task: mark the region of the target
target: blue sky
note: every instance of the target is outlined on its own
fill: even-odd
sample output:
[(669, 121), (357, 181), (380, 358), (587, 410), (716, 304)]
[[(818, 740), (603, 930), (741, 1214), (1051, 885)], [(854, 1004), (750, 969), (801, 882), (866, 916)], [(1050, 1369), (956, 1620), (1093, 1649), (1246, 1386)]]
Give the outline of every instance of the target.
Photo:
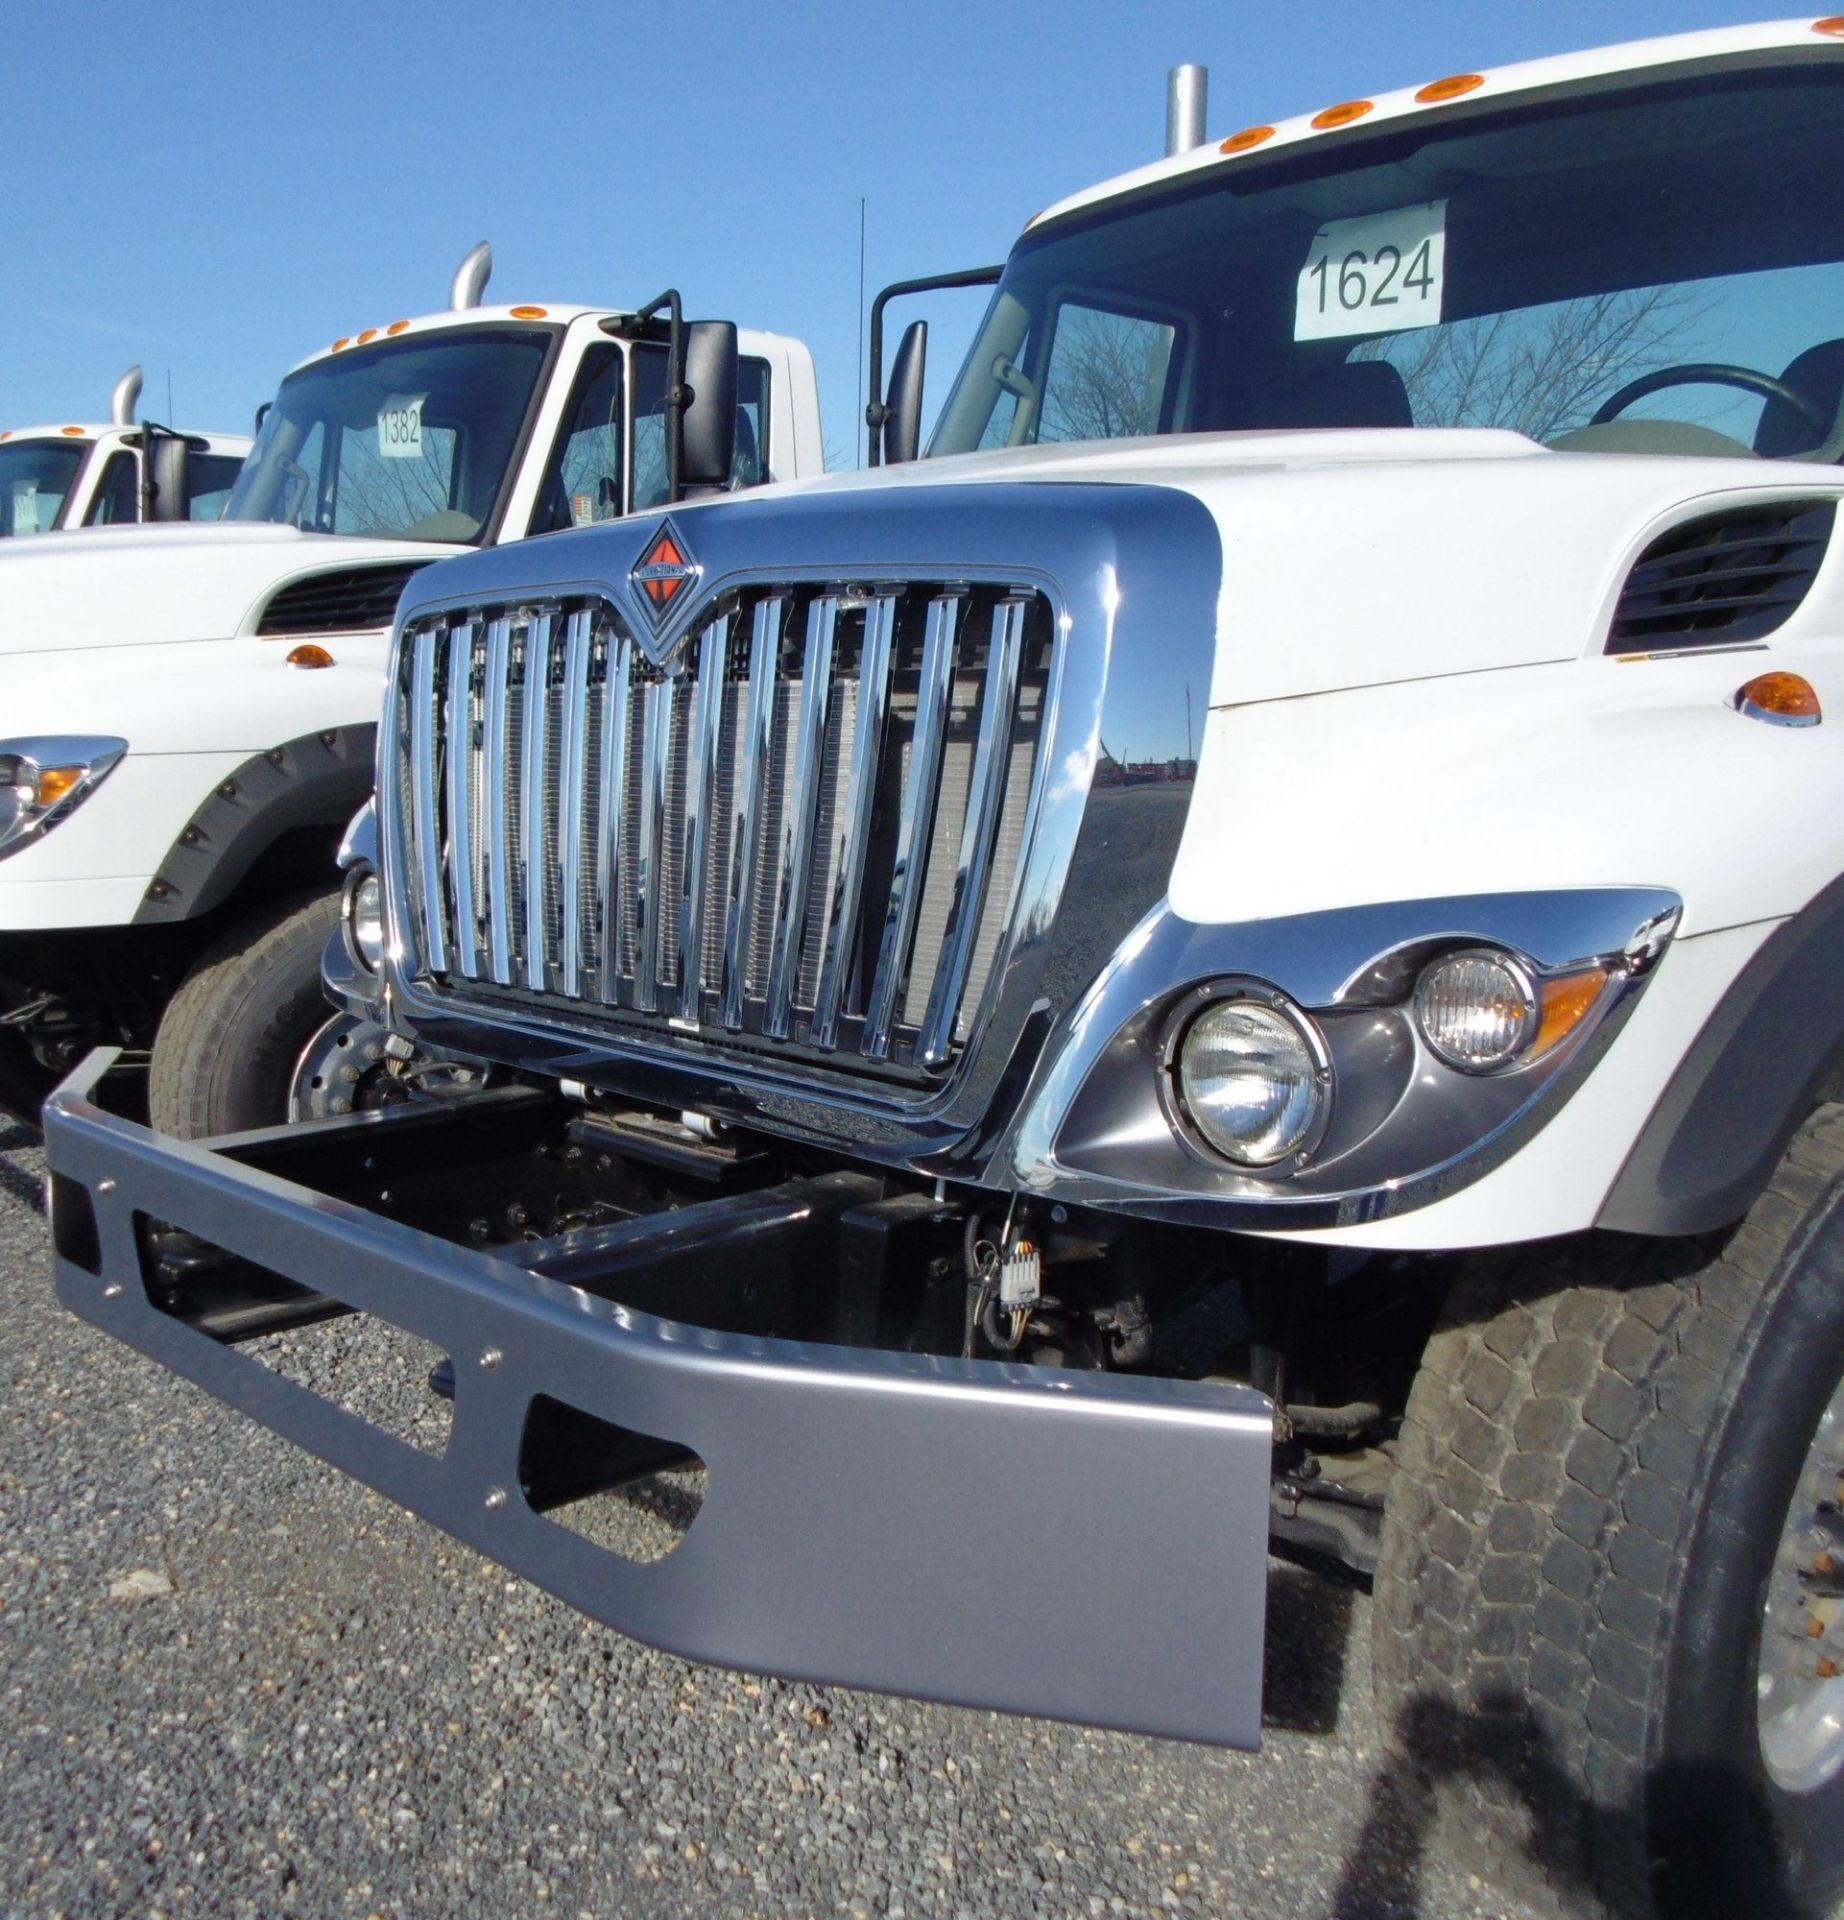
[[(856, 450), (859, 199), (867, 200), (868, 284), (1000, 259), (1026, 219), (1048, 201), (1156, 156), (1162, 144), (1165, 69), (1185, 59), (1210, 67), (1212, 133), (1466, 68), (1657, 33), (1761, 18), (1758, 8), (1712, 0), (1181, 0), (1158, 6), (827, 2), (804, 6), (689, 0), (675, 7), (447, 4), (126, 4), (10, 8), (5, 31), (8, 178), (0, 224), (0, 425), (103, 416), (114, 377), (135, 359), (147, 366), (146, 411), (164, 415), (169, 372), (176, 417), (189, 426), (241, 427), (289, 364), (344, 332), (442, 306), (453, 264), (477, 238), (494, 242), (497, 298), (636, 304), (673, 282), (692, 310), (802, 335), (816, 352), (829, 446)], [(961, 294), (931, 344), (931, 399), (945, 394), (955, 346), (982, 296)]]

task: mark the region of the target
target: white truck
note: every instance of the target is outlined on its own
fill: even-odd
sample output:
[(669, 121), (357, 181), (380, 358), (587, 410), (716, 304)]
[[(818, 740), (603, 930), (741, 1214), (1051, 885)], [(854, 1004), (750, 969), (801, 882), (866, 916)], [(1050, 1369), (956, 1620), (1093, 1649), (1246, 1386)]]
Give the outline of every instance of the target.
[(137, 365), (126, 370), (113, 391), (109, 423), (45, 425), (0, 431), (0, 539), (78, 527), (122, 525), (147, 520), (212, 520), (218, 518), (251, 443), (248, 436), (136, 424), (135, 413), (142, 386), (142, 369)]
[[(483, 244), (460, 265), (446, 312), (367, 327), (302, 362), (284, 378), (218, 522), (117, 530), (0, 546), (0, 639), (8, 689), (0, 722), (0, 1106), (28, 1118), (65, 1068), (99, 1040), (151, 1052), (149, 1099), (160, 1124), (192, 1133), (364, 1106), (399, 1096), (416, 1066), (386, 1057), (380, 1036), (329, 1015), (318, 984), (318, 954), (333, 920), (339, 833), (368, 792), (390, 619), (405, 583), (430, 560), (570, 526), (596, 524), (677, 493), (813, 475), (824, 467), (812, 357), (798, 340), (714, 323), (681, 324), (675, 294), (655, 314), (553, 304), (479, 305), (491, 258)], [(707, 432), (694, 388), (726, 418)]]
[[(1375, 1574), (1375, 1674), (1397, 1774), (1383, 1844), (1414, 1849), (1439, 1808), (1478, 1862), (1567, 1910), (1622, 1915), (1833, 1915), (1844, 1893), (1844, 593), (1844, 16), (1708, 32), (1429, 82), (1239, 132), (1051, 207), (1017, 241), (924, 458), (458, 559), (419, 576), (399, 609), (374, 811), (354, 829), (330, 989), (402, 1048), (495, 1065), (503, 1082), (386, 1113), (196, 1145), (118, 1118), (101, 1053), (47, 1107), (58, 1286), (70, 1308), (608, 1623), (693, 1658), (1236, 1746), (1259, 1740), (1270, 1539), (1329, 1551)], [(446, 1446), (422, 1449), (240, 1346), (250, 1335), (360, 1314), (449, 1357)], [(695, 1456), (703, 1505), (665, 1558), (636, 1565), (623, 1530), (577, 1519), (586, 1495)], [(878, 414), (891, 451), (913, 446), (922, 358), (910, 334)]]

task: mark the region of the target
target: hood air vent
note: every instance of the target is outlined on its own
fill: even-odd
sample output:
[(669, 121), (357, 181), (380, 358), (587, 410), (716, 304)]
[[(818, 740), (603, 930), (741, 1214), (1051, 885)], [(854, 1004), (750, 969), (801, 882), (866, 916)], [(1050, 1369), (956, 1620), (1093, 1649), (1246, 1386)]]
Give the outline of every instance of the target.
[(388, 565), (323, 573), (286, 586), (271, 599), (258, 624), (258, 635), (285, 636), (359, 631), (390, 626), (404, 585), (425, 563)]
[(1824, 557), (1835, 517), (1835, 501), (1795, 501), (1740, 509), (1695, 520), (1654, 541), (1635, 564), (1620, 594), (1606, 652), (1623, 654), (1757, 641), (1781, 627), (1806, 597)]

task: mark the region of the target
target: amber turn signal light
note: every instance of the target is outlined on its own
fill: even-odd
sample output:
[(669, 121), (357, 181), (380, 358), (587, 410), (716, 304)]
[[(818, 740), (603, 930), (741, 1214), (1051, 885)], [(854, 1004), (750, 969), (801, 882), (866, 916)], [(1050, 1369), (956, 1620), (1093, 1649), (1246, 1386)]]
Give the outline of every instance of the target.
[(87, 769), (80, 765), (39, 768), (32, 783), (34, 802), (40, 810), (48, 809), (62, 800), (81, 782)]
[(1429, 83), (1418, 90), (1414, 97), (1418, 103), (1433, 104), (1457, 98), (1476, 90), (1484, 85), (1484, 75), (1477, 73), (1463, 73), (1445, 77)]
[(1536, 1034), (1527, 1054), (1528, 1059), (1541, 1058), (1574, 1031), (1597, 1003), (1608, 980), (1608, 970), (1602, 966), (1544, 980), (1539, 987), (1539, 1020)]
[(306, 669), (317, 669), (330, 668), (336, 664), (334, 656), (322, 646), (311, 642), (297, 645), (286, 655), (285, 664), (291, 667)]
[(1808, 727), (1821, 724), (1822, 712), (1817, 692), (1803, 676), (1785, 671), (1773, 671), (1753, 677), (1736, 692), (1733, 704), (1744, 716), (1781, 726)]
[(1219, 146), (1219, 152), (1225, 155), (1232, 155), (1250, 150), (1273, 138), (1277, 129), (1273, 126), (1264, 124), (1249, 127), (1223, 140)]

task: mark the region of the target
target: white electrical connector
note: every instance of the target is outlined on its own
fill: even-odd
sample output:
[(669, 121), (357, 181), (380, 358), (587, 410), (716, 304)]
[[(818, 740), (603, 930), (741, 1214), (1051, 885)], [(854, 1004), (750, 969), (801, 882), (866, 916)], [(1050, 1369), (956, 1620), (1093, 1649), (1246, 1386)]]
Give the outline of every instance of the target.
[(1002, 1260), (999, 1273), (999, 1304), (1003, 1310), (1023, 1312), (1034, 1308), (1042, 1298), (1041, 1282), (1042, 1264), (1040, 1251), (1033, 1242), (1021, 1239)]

